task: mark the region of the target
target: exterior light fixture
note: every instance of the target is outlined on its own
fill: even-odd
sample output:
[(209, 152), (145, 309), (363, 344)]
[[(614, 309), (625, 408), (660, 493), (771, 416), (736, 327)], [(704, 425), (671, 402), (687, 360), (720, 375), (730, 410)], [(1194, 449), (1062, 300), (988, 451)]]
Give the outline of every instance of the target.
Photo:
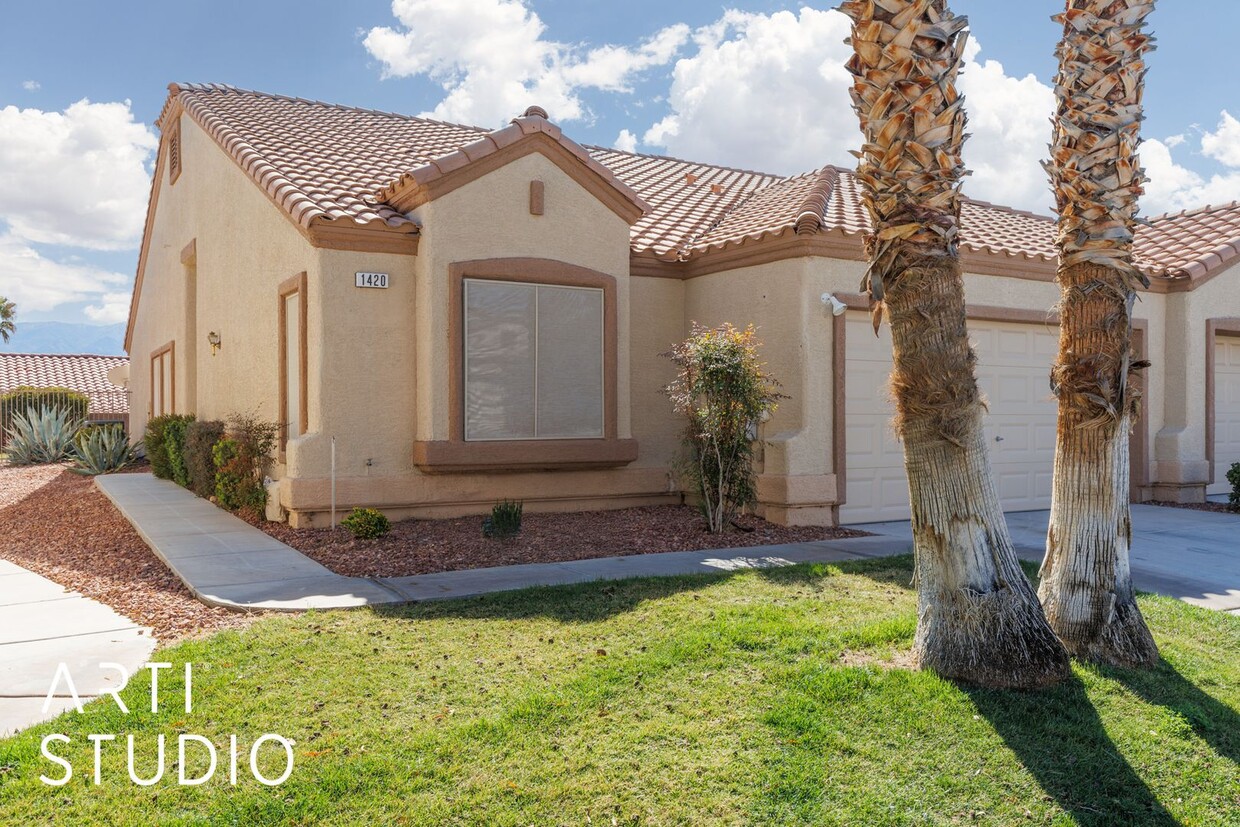
[(829, 307), (833, 316), (839, 316), (845, 313), (848, 309), (846, 305), (830, 293), (823, 293), (821, 296), (821, 302), (828, 307)]
[(221, 338), (220, 334), (214, 331), (212, 331), (207, 334), (207, 341), (211, 348), (212, 356), (216, 355), (221, 346)]

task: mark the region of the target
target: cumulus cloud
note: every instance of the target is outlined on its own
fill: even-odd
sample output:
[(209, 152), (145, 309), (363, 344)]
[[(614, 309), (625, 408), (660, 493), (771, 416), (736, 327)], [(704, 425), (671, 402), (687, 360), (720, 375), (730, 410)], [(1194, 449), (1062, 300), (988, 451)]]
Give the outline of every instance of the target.
[(1240, 168), (1240, 122), (1227, 111), (1223, 110), (1220, 117), (1219, 125), (1214, 132), (1206, 132), (1202, 137), (1202, 150), (1203, 154), (1229, 167)]
[(635, 152), (637, 147), (637, 136), (628, 129), (623, 129), (617, 137), (613, 145), (615, 149), (626, 152)]
[(35, 80), (27, 80), (22, 83), (22, 87), (25, 91), (32, 92), (37, 91), (41, 88), (41, 84)]
[[(130, 279), (126, 276), (79, 262), (54, 260), (44, 256), (26, 241), (10, 233), (0, 234), (0, 292), (18, 305), (20, 312), (53, 310), (61, 304), (86, 301), (99, 302), (97, 321), (123, 320), (127, 314), (129, 293), (123, 292)], [(108, 311), (109, 302), (115, 305), (123, 294), (126, 313), (118, 315), (115, 310)]]
[(131, 292), (106, 292), (96, 304), (89, 305), (84, 308), (84, 314), (94, 322), (100, 324), (110, 324), (127, 321), (130, 306)]
[(140, 237), (150, 185), (146, 164), (158, 142), (151, 129), (135, 121), (128, 101), (121, 103), (92, 103), (83, 99), (60, 113), (8, 106), (0, 110), (0, 170), (0, 220), (8, 224), (11, 234), (27, 241), (105, 250), (132, 248)]
[(689, 28), (681, 23), (664, 29), (636, 47), (608, 45), (591, 49), (545, 39), (546, 25), (522, 0), (392, 0), (392, 11), (401, 26), (372, 28), (363, 41), (368, 52), (382, 63), (385, 77), (427, 76), (441, 85), (446, 95), (427, 115), (441, 119), (494, 126), (506, 122), (532, 103), (545, 107), (556, 121), (583, 120), (590, 115), (579, 94), (584, 88), (627, 93), (640, 73), (670, 62), (689, 37)]
[(1207, 177), (1176, 161), (1174, 150), (1187, 143), (1155, 140), (1147, 140), (1141, 145), (1140, 156), (1149, 181), (1141, 203), (1143, 212), (1150, 215), (1196, 208), (1208, 205), (1218, 205), (1240, 200), (1240, 148), (1233, 142), (1240, 139), (1240, 124), (1224, 110), (1216, 130), (1202, 133), (1200, 138), (1201, 154), (1218, 162), (1224, 169)]

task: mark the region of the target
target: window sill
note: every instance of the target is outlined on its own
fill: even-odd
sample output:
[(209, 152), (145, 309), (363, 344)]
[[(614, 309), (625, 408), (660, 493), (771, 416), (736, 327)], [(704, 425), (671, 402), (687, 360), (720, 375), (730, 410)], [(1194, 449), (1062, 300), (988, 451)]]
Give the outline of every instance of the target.
[(532, 440), (493, 442), (423, 441), (414, 443), (413, 462), (421, 471), (428, 473), (457, 473), (507, 471), (579, 470), (621, 467), (635, 461), (638, 453), (638, 442), (632, 439), (568, 439), (564, 440)]

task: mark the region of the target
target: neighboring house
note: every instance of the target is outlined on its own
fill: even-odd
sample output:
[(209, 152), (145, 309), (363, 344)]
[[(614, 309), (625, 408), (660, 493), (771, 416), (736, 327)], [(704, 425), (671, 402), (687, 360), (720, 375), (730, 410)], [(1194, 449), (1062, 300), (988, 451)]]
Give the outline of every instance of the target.
[(88, 419), (97, 422), (119, 422), (129, 426), (129, 393), (124, 384), (127, 376), (129, 359), (125, 357), (86, 355), (0, 353), (0, 396), (19, 387), (54, 388), (67, 388), (86, 395), (89, 400)]
[[(686, 336), (692, 322), (758, 324), (765, 358), (789, 398), (760, 430), (759, 497), (761, 513), (780, 523), (827, 524), (907, 517), (902, 455), (890, 427), (888, 331), (875, 336), (859, 290), (867, 221), (852, 174), (832, 167), (791, 178), (577, 145), (536, 108), (495, 131), (216, 86), (173, 85), (158, 124), (162, 135), (125, 345), (133, 359), (134, 431), (154, 412), (190, 412), (213, 419), (249, 409), (286, 426), (273, 475), (281, 479), (280, 500), (295, 525), (322, 525), (329, 506), (334, 441), (339, 505), (373, 505), (396, 517), (478, 513), (503, 497), (521, 499), (532, 509), (584, 509), (677, 501), (681, 486), (674, 473), (682, 428), (661, 391), (675, 373), (661, 353)], [(1240, 204), (1156, 218), (1139, 232), (1137, 261), (1153, 281), (1135, 309), (1138, 346), (1151, 361), (1142, 419), (1133, 438), (1132, 496), (1196, 502), (1220, 490), (1226, 466), (1240, 458)], [(1048, 507), (1056, 423), (1047, 372), (1056, 350), (1054, 221), (972, 200), (963, 206), (962, 254), (981, 381), (991, 403), (987, 427), (1001, 498), (1010, 510)], [(834, 317), (822, 294), (832, 294), (852, 309)]]

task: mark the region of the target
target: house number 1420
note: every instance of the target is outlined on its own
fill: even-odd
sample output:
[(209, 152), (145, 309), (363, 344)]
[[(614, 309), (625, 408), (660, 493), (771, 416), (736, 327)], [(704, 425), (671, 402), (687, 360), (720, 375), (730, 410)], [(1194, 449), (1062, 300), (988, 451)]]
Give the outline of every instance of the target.
[(383, 288), (385, 289), (389, 287), (389, 274), (383, 273), (359, 272), (355, 274), (355, 286), (361, 288)]

